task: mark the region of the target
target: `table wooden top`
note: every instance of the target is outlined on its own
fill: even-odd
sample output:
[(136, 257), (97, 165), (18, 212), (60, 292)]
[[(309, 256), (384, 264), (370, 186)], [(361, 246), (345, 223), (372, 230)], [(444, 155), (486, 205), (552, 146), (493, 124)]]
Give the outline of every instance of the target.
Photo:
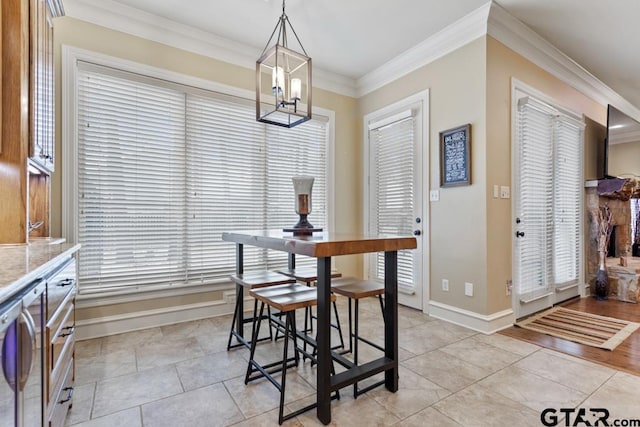
[(325, 257), (375, 252), (396, 251), (406, 249), (414, 249), (418, 246), (415, 237), (411, 236), (376, 235), (370, 235), (355, 233), (338, 233), (322, 232), (311, 235), (294, 236), (292, 232), (284, 232), (280, 230), (250, 230), (246, 231), (231, 231), (222, 233), (222, 240), (232, 242), (313, 257)]

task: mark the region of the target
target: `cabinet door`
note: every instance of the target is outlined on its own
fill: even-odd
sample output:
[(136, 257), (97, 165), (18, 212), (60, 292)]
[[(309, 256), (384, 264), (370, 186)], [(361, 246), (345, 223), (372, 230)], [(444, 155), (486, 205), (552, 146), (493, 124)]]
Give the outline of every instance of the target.
[(46, 0), (30, 0), (30, 14), (31, 40), (30, 51), (31, 64), (30, 95), (31, 99), (30, 118), (30, 135), (31, 143), (30, 156), (40, 167), (49, 172), (54, 172), (54, 98), (53, 53), (53, 14)]

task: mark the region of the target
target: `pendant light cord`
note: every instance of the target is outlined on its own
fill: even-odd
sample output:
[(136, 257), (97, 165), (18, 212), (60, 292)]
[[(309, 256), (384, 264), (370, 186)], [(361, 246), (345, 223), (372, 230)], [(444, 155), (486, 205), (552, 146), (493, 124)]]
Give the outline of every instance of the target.
[(286, 24), (287, 22), (290, 28), (294, 35), (300, 47), (305, 55), (308, 56), (308, 55), (297, 34), (291, 23), (288, 18), (285, 11), (285, 0), (283, 0), (282, 5), (282, 14), (277, 23), (266, 45), (262, 52), (261, 57), (267, 51), (272, 40), (277, 30), (278, 31), (277, 44), (282, 40), (281, 46), (287, 47)]

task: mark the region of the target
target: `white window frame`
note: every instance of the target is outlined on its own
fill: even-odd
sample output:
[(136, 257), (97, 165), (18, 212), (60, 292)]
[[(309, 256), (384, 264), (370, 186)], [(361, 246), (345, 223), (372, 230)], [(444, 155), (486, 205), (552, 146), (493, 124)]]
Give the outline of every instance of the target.
[[(78, 171), (77, 160), (78, 144), (77, 119), (77, 75), (79, 62), (88, 62), (96, 64), (196, 88), (255, 101), (255, 92), (128, 60), (71, 46), (62, 45), (62, 118), (61, 122), (62, 150), (62, 237), (71, 242), (78, 242)], [(229, 290), (234, 286), (230, 282), (203, 285), (187, 284), (170, 288), (152, 285), (136, 289), (128, 289), (89, 295), (78, 295), (78, 300), (87, 300), (85, 306), (93, 306), (204, 292)], [(327, 134), (327, 158), (326, 177), (327, 189), (327, 227), (331, 232), (335, 227), (335, 111), (313, 106), (313, 113), (328, 117)]]

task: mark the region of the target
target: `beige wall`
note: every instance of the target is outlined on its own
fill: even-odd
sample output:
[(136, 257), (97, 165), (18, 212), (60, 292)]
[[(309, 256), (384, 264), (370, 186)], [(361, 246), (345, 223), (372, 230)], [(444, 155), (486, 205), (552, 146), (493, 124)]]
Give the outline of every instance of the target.
[(513, 77), (554, 99), (561, 106), (591, 118), (587, 123), (588, 128), (585, 132), (585, 149), (584, 178), (595, 177), (595, 145), (601, 134), (595, 127), (600, 123), (606, 123), (606, 106), (602, 106), (556, 78), (508, 48), (491, 37), (487, 37), (487, 142), (487, 175), (485, 192), (487, 203), (487, 235), (490, 236), (486, 250), (488, 270), (487, 282), (488, 286), (486, 313), (494, 313), (511, 307), (511, 297), (506, 295), (506, 281), (512, 277), (511, 266), (512, 221), (511, 200), (492, 199), (492, 187), (495, 184), (511, 186), (511, 84)]
[[(428, 197), (429, 189), (440, 189), (440, 201), (430, 203), (429, 219), (430, 233), (429, 241), (430, 251), (430, 292), (432, 300), (477, 312), (484, 312), (486, 304), (486, 200), (484, 191), (486, 171), (485, 105), (486, 55), (484, 36), (386, 86), (361, 98), (358, 103), (360, 123), (364, 115), (423, 90), (429, 89), (429, 166), (428, 175), (429, 185), (423, 189), (424, 197)], [(468, 123), (472, 124), (472, 184), (468, 186), (439, 188), (439, 132)], [(471, 282), (475, 285), (473, 297), (464, 297), (464, 282)], [(449, 280), (449, 292), (441, 292), (441, 281), (444, 277)]]
[[(61, 236), (61, 214), (62, 176), (65, 172), (62, 162), (61, 113), (61, 45), (69, 45), (196, 77), (210, 80), (244, 89), (253, 90), (255, 82), (254, 71), (199, 55), (67, 17), (56, 19), (54, 28), (56, 80), (56, 172), (53, 177), (52, 190), (52, 236)], [(361, 228), (361, 145), (359, 141), (359, 125), (356, 120), (356, 99), (319, 89), (314, 89), (314, 105), (335, 111), (335, 179), (336, 188), (334, 201), (336, 230), (351, 230)], [(165, 307), (169, 304), (185, 304), (188, 298), (148, 300), (133, 305), (127, 304), (83, 311), (79, 310), (78, 319), (102, 315), (122, 314), (130, 310), (142, 310)], [(359, 276), (362, 269), (361, 257), (344, 257), (337, 260), (337, 267), (346, 274)], [(201, 295), (205, 299), (222, 297), (218, 293)]]

